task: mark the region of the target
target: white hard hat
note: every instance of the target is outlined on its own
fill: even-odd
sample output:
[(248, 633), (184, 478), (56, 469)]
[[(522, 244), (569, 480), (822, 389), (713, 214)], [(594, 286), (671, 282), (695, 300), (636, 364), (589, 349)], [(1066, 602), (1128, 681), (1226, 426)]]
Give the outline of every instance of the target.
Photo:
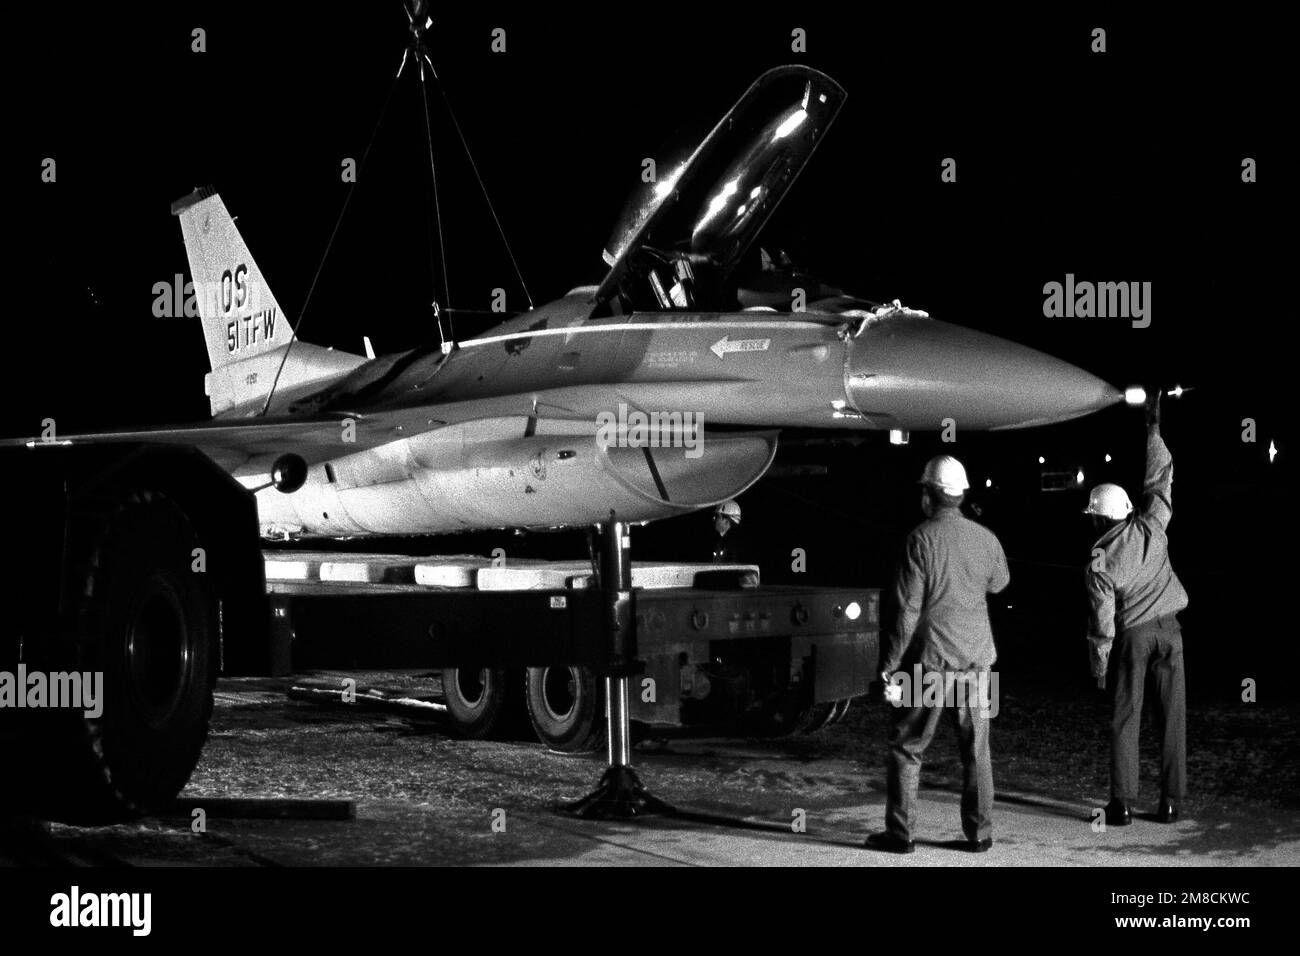
[(1133, 507), (1127, 492), (1121, 486), (1111, 483), (1104, 483), (1096, 486), (1091, 490), (1088, 505), (1084, 512), (1086, 514), (1102, 516), (1114, 520), (1123, 520), (1131, 514)]
[(738, 503), (733, 500), (728, 500), (718, 505), (715, 511), (715, 516), (724, 516), (730, 519), (737, 525), (741, 523), (741, 509)]
[(925, 467), (920, 483), (931, 486), (946, 494), (953, 496), (960, 496), (970, 487), (965, 468), (959, 460), (949, 455), (940, 455), (931, 459)]

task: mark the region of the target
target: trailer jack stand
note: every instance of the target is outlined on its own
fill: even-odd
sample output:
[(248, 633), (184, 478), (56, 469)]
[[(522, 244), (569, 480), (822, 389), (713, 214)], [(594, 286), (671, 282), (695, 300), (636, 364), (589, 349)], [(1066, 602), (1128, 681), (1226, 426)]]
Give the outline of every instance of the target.
[(585, 797), (568, 805), (565, 809), (571, 815), (586, 819), (627, 819), (654, 814), (669, 814), (675, 812), (671, 806), (645, 790), (634, 770), (628, 766), (611, 766), (605, 772), (596, 790)]
[[(564, 808), (572, 815), (589, 819), (625, 819), (652, 814), (673, 812), (671, 806), (647, 792), (630, 765), (631, 742), (629, 696), (630, 679), (623, 670), (621, 676), (606, 676), (608, 766), (597, 787), (591, 794)], [(600, 542), (599, 582), (607, 601), (607, 619), (611, 643), (611, 660), (623, 665), (635, 654), (635, 614), (632, 605), (630, 543), (627, 526), (611, 512), (609, 521), (596, 527)]]
[(627, 819), (654, 814), (665, 814), (675, 812), (672, 807), (647, 791), (630, 765), (630, 722), (627, 701), (629, 678), (606, 678), (608, 709), (608, 766), (596, 789), (585, 797), (566, 806), (568, 814), (587, 819)]

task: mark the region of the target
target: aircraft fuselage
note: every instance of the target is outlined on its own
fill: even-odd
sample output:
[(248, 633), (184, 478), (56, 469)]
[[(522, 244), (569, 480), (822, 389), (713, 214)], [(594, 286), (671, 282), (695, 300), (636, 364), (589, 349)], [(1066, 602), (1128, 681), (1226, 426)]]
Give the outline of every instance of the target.
[[(950, 418), (959, 429), (1011, 428), (1073, 418), (1114, 402), (1115, 389), (1073, 366), (1006, 340), (904, 312), (875, 317), (855, 313), (749, 311), (730, 313), (660, 312), (589, 318), (590, 299), (580, 292), (521, 316), (450, 351), (415, 352), (371, 361), (285, 411), (337, 415), (365, 435), (360, 443), (341, 426), (337, 455), (314, 463), (304, 488), (287, 496), (268, 488), (258, 494), (266, 531), (329, 535), (439, 533), (483, 526), (540, 527), (592, 524), (614, 509), (633, 522), (694, 510), (738, 494), (763, 474), (776, 448), (773, 428), (940, 429)], [(267, 474), (266, 457), (245, 462), (235, 471), (251, 485)]]

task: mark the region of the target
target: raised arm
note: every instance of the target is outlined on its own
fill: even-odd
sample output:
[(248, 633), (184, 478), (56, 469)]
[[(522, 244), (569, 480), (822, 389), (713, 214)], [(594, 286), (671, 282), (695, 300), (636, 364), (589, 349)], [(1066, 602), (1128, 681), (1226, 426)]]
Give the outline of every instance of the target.
[(1149, 400), (1147, 408), (1147, 435), (1146, 464), (1141, 503), (1142, 512), (1157, 521), (1162, 528), (1167, 528), (1172, 517), (1172, 457), (1160, 434), (1160, 395), (1157, 391), (1154, 398)]

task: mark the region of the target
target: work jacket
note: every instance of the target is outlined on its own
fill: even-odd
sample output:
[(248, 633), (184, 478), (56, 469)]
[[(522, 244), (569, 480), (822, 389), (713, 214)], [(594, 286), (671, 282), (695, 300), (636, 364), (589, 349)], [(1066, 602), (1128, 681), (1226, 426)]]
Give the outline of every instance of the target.
[(909, 534), (895, 584), (898, 618), (891, 646), (884, 658), (887, 674), (896, 671), (914, 642), (919, 642), (918, 662), (928, 669), (985, 669), (995, 662), (996, 654), (987, 607), (987, 594), (1000, 592), (1008, 585), (1010, 577), (1005, 554), (995, 535), (983, 526), (963, 516), (958, 508), (942, 507)]
[(1094, 649), (1094, 670), (1100, 665), (1102, 672), (1116, 633), (1133, 629), (1184, 610), (1189, 601), (1186, 592), (1172, 569), (1168, 551), (1167, 529), (1172, 516), (1172, 459), (1156, 425), (1148, 429), (1146, 469), (1140, 506), (1123, 522), (1112, 527), (1096, 541), (1086, 573), (1086, 584), (1090, 605), (1089, 639)]

